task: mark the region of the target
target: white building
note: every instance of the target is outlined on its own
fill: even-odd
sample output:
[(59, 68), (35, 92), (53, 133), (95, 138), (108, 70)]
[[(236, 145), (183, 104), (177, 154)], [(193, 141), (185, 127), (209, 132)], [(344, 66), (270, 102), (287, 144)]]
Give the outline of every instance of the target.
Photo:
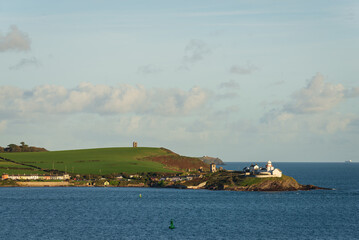
[(253, 164), (249, 167), (245, 167), (243, 170), (245, 175), (249, 175), (255, 177), (263, 178), (268, 177), (282, 177), (282, 171), (278, 169), (273, 166), (271, 161), (268, 161), (265, 167), (264, 168), (260, 168), (257, 164), (253, 165)]
[(17, 180), (68, 180), (70, 179), (70, 175), (69, 174), (57, 175), (13, 175), (3, 174), (2, 179), (4, 180), (8, 179)]

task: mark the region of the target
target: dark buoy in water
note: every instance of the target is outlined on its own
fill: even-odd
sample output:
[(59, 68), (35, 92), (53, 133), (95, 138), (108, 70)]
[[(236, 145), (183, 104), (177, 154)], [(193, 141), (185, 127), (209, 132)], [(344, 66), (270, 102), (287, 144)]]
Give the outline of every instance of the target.
[(169, 229), (175, 229), (175, 227), (173, 223), (173, 220), (171, 218)]

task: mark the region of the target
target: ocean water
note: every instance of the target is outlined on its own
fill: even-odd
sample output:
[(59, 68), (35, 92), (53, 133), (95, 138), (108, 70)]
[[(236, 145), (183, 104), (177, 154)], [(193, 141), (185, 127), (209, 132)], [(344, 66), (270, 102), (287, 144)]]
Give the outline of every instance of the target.
[[(294, 176), (301, 184), (312, 184), (336, 189), (331, 191), (324, 190), (289, 192), (242, 192), (141, 188), (0, 188), (0, 239), (359, 239), (359, 163), (273, 163), (287, 175)], [(226, 169), (241, 169), (249, 163), (227, 163)], [(172, 230), (168, 229), (171, 218), (176, 228)]]

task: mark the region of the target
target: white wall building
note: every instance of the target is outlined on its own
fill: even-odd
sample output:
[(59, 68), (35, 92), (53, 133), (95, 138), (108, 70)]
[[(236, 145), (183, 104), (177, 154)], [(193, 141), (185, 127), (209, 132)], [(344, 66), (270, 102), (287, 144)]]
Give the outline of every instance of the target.
[(70, 179), (70, 175), (69, 174), (59, 175), (10, 175), (4, 174), (2, 178), (3, 180), (7, 179), (18, 180), (68, 180)]
[(268, 177), (282, 177), (282, 171), (278, 169), (273, 166), (271, 161), (268, 161), (265, 167), (266, 168), (260, 168), (257, 164), (253, 165), (253, 163), (249, 168), (247, 167), (243, 169), (245, 175), (249, 175), (255, 177), (263, 178)]

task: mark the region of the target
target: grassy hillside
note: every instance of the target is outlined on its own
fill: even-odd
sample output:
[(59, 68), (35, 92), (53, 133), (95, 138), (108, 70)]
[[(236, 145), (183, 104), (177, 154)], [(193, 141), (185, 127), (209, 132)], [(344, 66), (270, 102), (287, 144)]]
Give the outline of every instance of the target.
[(5, 161), (2, 159), (0, 159), (0, 174), (4, 173), (11, 174), (44, 174), (45, 172), (32, 167), (26, 166), (6, 161)]
[[(0, 153), (0, 156), (12, 160), (16, 162), (49, 170), (54, 169), (71, 173), (104, 175), (108, 174), (125, 172), (128, 173), (151, 172), (174, 172), (163, 164), (159, 162), (149, 160), (148, 157), (161, 156), (180, 156), (166, 149), (158, 148), (148, 148), (140, 147), (138, 148), (109, 148), (95, 149), (73, 150), (63, 151), (41, 152), (13, 153)], [(1, 168), (2, 172), (10, 173), (11, 171)], [(21, 164), (16, 167), (25, 168)], [(7, 162), (2, 164), (12, 164)]]

